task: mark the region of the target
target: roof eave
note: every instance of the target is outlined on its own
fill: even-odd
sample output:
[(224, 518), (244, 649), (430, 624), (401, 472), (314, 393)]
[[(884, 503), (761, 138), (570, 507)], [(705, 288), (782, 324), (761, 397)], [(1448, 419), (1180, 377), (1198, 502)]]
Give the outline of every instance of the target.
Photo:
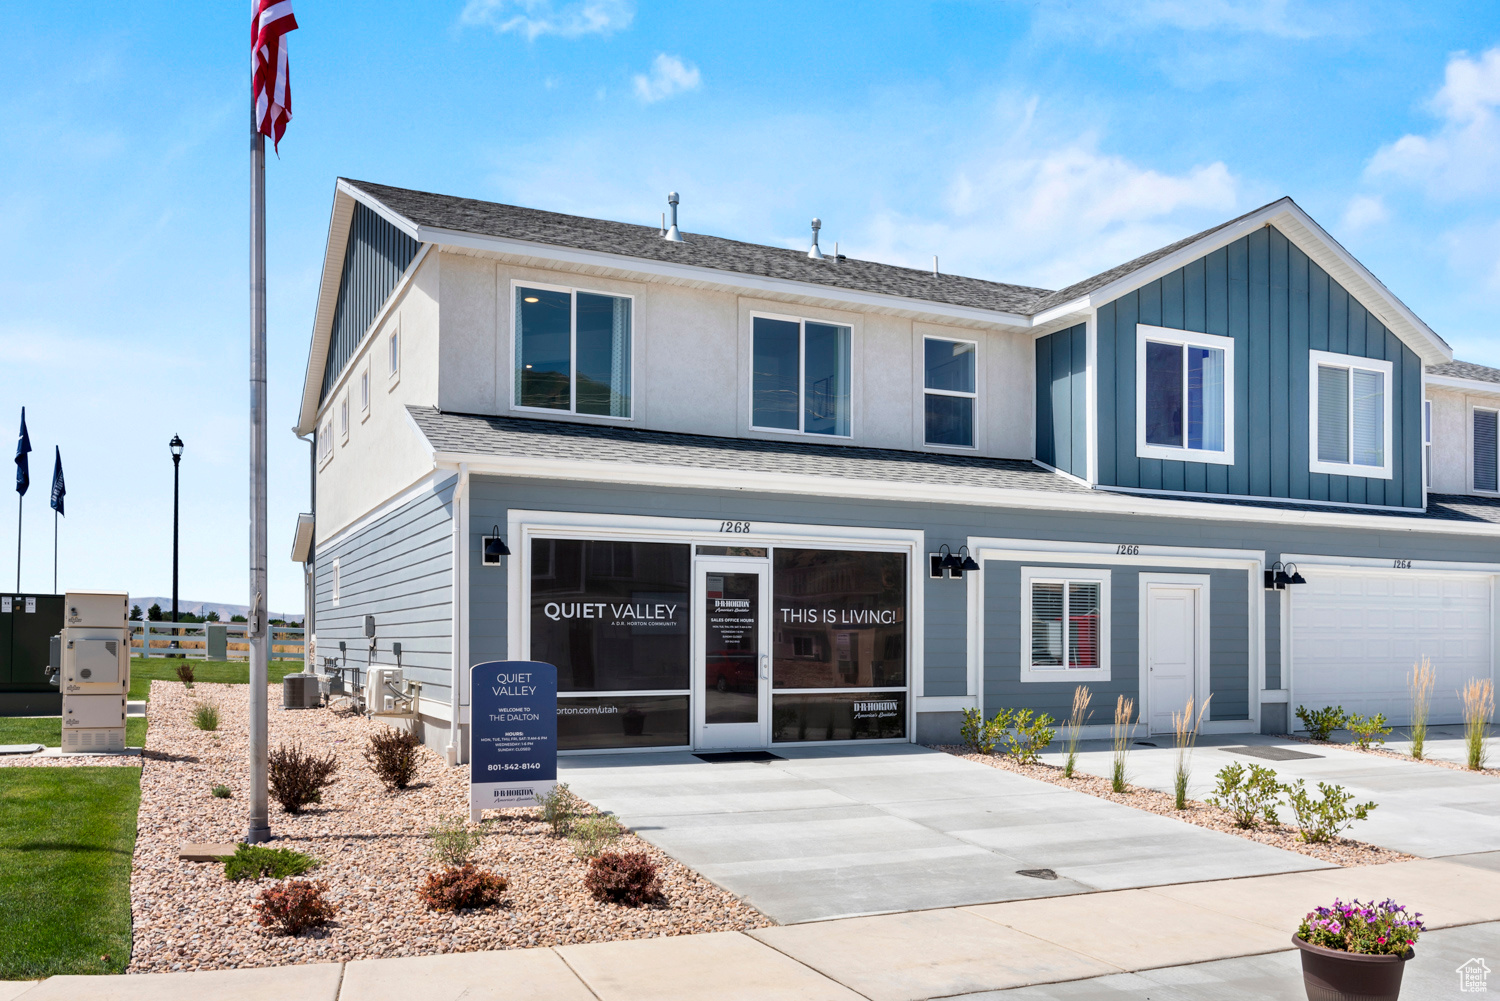
[(308, 357), (306, 365), (298, 420), (293, 430), (297, 435), (305, 435), (316, 429), (322, 384), (347, 243), (348, 233), (356, 200), (363, 200), (359, 194), (340, 179), (335, 189)]
[(1472, 393), (1479, 393), (1493, 395), (1500, 395), (1500, 383), (1443, 375), (1424, 374), (1424, 383), (1430, 385), (1461, 390)]

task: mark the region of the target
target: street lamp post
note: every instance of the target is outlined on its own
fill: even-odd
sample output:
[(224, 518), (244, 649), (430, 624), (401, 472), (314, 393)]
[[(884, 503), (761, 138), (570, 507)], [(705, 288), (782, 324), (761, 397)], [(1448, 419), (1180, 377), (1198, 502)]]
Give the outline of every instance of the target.
[(179, 645), (175, 626), (179, 616), (178, 603), (179, 598), (178, 585), (179, 557), (179, 497), (180, 461), (184, 448), (184, 443), (175, 433), (169, 445), (174, 465), (173, 551), (172, 572), (172, 620), (174, 625), (172, 646), (175, 650)]

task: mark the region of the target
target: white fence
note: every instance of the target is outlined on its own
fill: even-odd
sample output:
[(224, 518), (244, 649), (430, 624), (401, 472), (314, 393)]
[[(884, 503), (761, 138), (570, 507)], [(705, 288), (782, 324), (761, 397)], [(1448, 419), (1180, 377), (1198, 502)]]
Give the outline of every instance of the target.
[[(131, 656), (148, 658), (183, 657), (190, 659), (209, 659), (210, 649), (223, 643), (223, 658), (229, 660), (248, 660), (247, 623), (184, 623), (131, 621)], [(268, 627), (271, 643), (271, 660), (303, 660), (305, 628), (301, 627), (272, 625)]]

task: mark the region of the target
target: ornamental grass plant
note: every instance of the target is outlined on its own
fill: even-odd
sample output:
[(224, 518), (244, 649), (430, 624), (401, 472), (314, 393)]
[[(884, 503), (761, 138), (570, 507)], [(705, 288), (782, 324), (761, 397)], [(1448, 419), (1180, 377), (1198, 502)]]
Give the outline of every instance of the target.
[(1081, 737), (1081, 730), (1091, 716), (1089, 711), (1092, 695), (1091, 691), (1086, 685), (1080, 685), (1075, 688), (1071, 713), (1068, 721), (1069, 731), (1066, 740), (1066, 757), (1064, 767), (1064, 775), (1067, 779), (1073, 777), (1076, 766), (1078, 744)]
[(1408, 913), (1405, 907), (1390, 899), (1377, 903), (1362, 903), (1356, 899), (1346, 903), (1336, 898), (1331, 907), (1319, 907), (1305, 916), (1296, 935), (1308, 944), (1355, 954), (1405, 956), (1425, 929), (1421, 913)]
[(1425, 751), (1425, 741), (1431, 704), (1431, 697), (1435, 686), (1436, 676), (1429, 657), (1424, 655), (1421, 660), (1415, 663), (1407, 680), (1412, 702), (1409, 732), (1411, 741), (1411, 755), (1416, 759), (1423, 759)]
[(1486, 767), (1488, 754), (1487, 741), (1487, 732), (1494, 713), (1494, 691), (1493, 682), (1487, 679), (1471, 679), (1460, 693), (1463, 706), (1466, 759), (1467, 767), (1473, 770), (1482, 770)]
[(1177, 758), (1174, 776), (1174, 809), (1186, 810), (1188, 786), (1191, 768), (1191, 755), (1200, 731), (1201, 722), (1212, 696), (1211, 695), (1199, 705), (1195, 716), (1193, 696), (1189, 696), (1182, 711), (1172, 713), (1175, 746), (1177, 750)]
[(1126, 769), (1130, 738), (1133, 728), (1131, 720), (1134, 710), (1134, 701), (1120, 694), (1117, 698), (1112, 729), (1113, 757), (1111, 779), (1112, 790), (1118, 794), (1126, 791)]
[(193, 712), (193, 723), (196, 728), (205, 731), (215, 731), (219, 728), (220, 719), (219, 708), (216, 703), (204, 701), (197, 704)]

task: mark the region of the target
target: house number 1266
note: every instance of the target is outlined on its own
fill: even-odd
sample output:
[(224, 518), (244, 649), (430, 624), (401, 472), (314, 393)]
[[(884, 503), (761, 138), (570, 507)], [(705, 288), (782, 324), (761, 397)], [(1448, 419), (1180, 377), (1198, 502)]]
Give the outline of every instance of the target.
[(1127, 544), (1118, 544), (1116, 555), (1136, 556), (1140, 555), (1140, 549), (1139, 545)]
[(721, 533), (727, 533), (748, 534), (751, 530), (749, 522), (735, 521), (723, 521), (720, 529)]

